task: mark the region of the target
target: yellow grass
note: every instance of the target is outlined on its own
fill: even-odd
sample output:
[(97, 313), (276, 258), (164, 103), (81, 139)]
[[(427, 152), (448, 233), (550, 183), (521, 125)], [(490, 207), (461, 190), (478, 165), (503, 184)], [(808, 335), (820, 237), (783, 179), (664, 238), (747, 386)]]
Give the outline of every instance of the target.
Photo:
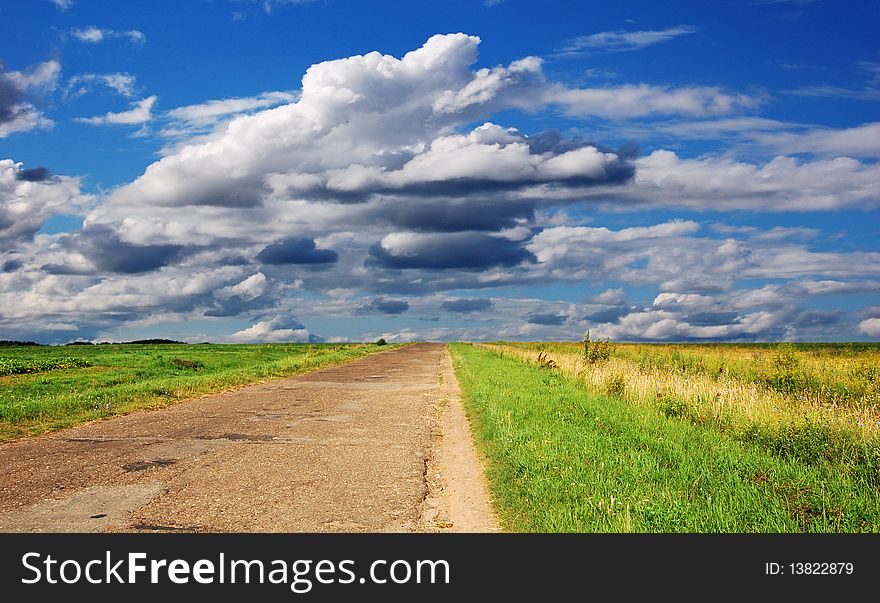
[[(774, 426), (783, 423), (795, 426), (809, 423), (823, 425), (875, 441), (880, 440), (880, 415), (877, 404), (841, 404), (832, 397), (802, 392), (796, 395), (782, 393), (759, 384), (735, 377), (736, 371), (728, 371), (718, 375), (690, 374), (644, 366), (617, 352), (607, 361), (593, 364), (586, 362), (576, 344), (568, 346), (572, 351), (552, 349), (566, 346), (555, 345), (549, 346), (531, 345), (479, 344), (500, 354), (532, 363), (550, 365), (568, 376), (581, 380), (592, 390), (621, 397), (632, 403), (669, 409), (676, 405), (681, 414), (701, 423), (740, 430), (752, 425)], [(822, 375), (839, 375), (859, 368), (855, 360), (835, 359), (835, 365), (817, 358), (805, 358), (808, 368)], [(708, 354), (724, 354), (726, 363), (754, 360), (752, 351), (726, 348), (722, 350), (704, 350)]]

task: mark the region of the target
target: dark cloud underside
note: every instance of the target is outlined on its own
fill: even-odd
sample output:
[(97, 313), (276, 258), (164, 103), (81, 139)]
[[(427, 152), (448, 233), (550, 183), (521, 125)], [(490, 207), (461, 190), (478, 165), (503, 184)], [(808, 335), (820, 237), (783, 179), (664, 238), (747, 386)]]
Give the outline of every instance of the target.
[(48, 180), (52, 177), (51, 173), (46, 167), (35, 167), (37, 168), (23, 169), (19, 170), (16, 175), (16, 179), (28, 182), (42, 182)]
[(530, 313), (526, 319), (528, 323), (532, 324), (548, 326), (559, 326), (564, 324), (567, 320), (565, 316), (551, 313)]
[(535, 255), (523, 248), (522, 243), (480, 233), (454, 233), (441, 237), (437, 236), (427, 237), (418, 241), (404, 253), (397, 254), (392, 250), (386, 249), (380, 241), (369, 248), (370, 257), (364, 263), (392, 269), (420, 268), (425, 269), (482, 269), (494, 266), (512, 266), (528, 261), (535, 261)]
[(314, 240), (306, 238), (291, 238), (268, 245), (256, 256), (261, 263), (274, 265), (285, 264), (321, 264), (334, 263), (338, 261), (338, 255), (336, 251), (328, 249), (317, 249)]
[(17, 112), (16, 107), (24, 99), (24, 92), (19, 86), (6, 75), (2, 62), (0, 62), (0, 124), (9, 122), (16, 118)]
[(475, 298), (473, 299), (462, 299), (445, 301), (441, 303), (441, 309), (458, 313), (470, 313), (488, 310), (493, 304), (491, 300), (483, 298)]
[(369, 313), (394, 315), (403, 313), (409, 309), (409, 305), (407, 301), (382, 298), (373, 298), (360, 304), (355, 310), (355, 314), (371, 314)]

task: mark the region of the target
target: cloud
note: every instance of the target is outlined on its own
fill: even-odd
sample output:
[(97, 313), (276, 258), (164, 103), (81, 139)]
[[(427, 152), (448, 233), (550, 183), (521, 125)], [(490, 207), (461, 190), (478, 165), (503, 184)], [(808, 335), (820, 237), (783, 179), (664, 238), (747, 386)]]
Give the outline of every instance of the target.
[(782, 153), (808, 153), (829, 156), (867, 157), (876, 158), (880, 157), (880, 122), (871, 122), (854, 127), (841, 129), (815, 128), (802, 133), (768, 133), (756, 136), (756, 140), (760, 143), (773, 148)]
[[(596, 329), (598, 337), (608, 337), (619, 340), (649, 340), (664, 341), (698, 339), (711, 339), (729, 337), (735, 333), (730, 325), (718, 326), (696, 326), (679, 319), (675, 314), (668, 312), (649, 310), (631, 313), (621, 317), (616, 325), (611, 325), (604, 328)], [(738, 334), (744, 332), (740, 329)], [(764, 327), (770, 326), (765, 323)]]
[(618, 288), (614, 289), (608, 289), (600, 294), (591, 298), (589, 301), (596, 304), (619, 305), (625, 303), (625, 293), (623, 288)]
[[(238, 283), (249, 273), (246, 267), (216, 263), (217, 254), (206, 255), (188, 254), (185, 262), (169, 264), (156, 270), (127, 273), (96, 273), (94, 262), (81, 252), (90, 250), (72, 245), (72, 235), (60, 235), (53, 237), (37, 237), (29, 249), (23, 244), (17, 258), (23, 264), (16, 272), (0, 275), (0, 304), (5, 308), (0, 317), (0, 331), (31, 333), (42, 341), (68, 341), (76, 334), (92, 340), (100, 330), (111, 333), (121, 325), (129, 325), (161, 315), (178, 320), (204, 316), (198, 308), (209, 307), (215, 290)], [(67, 264), (69, 270), (60, 275), (40, 268), (44, 264), (60, 266)]]
[(12, 78), (7, 74), (2, 71), (2, 66), (0, 66), (0, 124), (7, 123), (13, 120), (24, 97), (24, 89)]
[(25, 169), (19, 169), (15, 175), (16, 179), (28, 182), (43, 182), (51, 178), (51, 173), (46, 167), (40, 167)]
[(371, 259), (366, 263), (394, 269), (420, 268), (435, 269), (478, 269), (501, 265), (510, 266), (535, 259), (533, 255), (522, 246), (521, 242), (477, 232), (461, 232), (444, 234), (391, 233), (369, 249)]
[(561, 144), (542, 152), (543, 137), (529, 138), (512, 129), (505, 129), (487, 122), (467, 134), (438, 137), (396, 171), (354, 165), (326, 172), (321, 176), (273, 176), (268, 180), (277, 194), (359, 201), (376, 194), (431, 196), (461, 196), (524, 189), (534, 185), (551, 184), (556, 187), (590, 186), (598, 183), (609, 184), (624, 181), (632, 177), (633, 169), (630, 163), (615, 152), (603, 151), (585, 143)]
[(610, 119), (619, 119), (663, 115), (684, 115), (700, 117), (723, 114), (756, 107), (762, 102), (762, 98), (726, 91), (718, 87), (686, 87), (676, 88), (643, 84), (629, 84), (615, 87), (573, 89), (560, 86), (545, 93), (546, 102), (558, 105), (568, 116), (581, 117), (593, 116)]
[[(701, 227), (695, 222), (673, 221), (652, 226), (626, 228), (616, 231), (601, 227), (579, 227), (563, 226), (546, 228), (531, 239), (526, 247), (538, 259), (534, 265), (525, 265), (520, 279), (527, 280), (529, 273), (544, 282), (562, 281), (575, 282), (617, 282), (655, 285), (664, 290), (700, 294), (724, 292), (741, 279), (786, 279), (816, 277), (837, 279), (850, 278), (877, 278), (880, 274), (880, 254), (873, 252), (832, 252), (814, 251), (784, 239), (756, 238), (746, 241), (730, 238), (720, 239), (692, 236)], [(810, 294), (821, 294), (817, 289)]]
[(304, 4), (316, 1), (317, 0), (244, 0), (251, 3), (260, 4), (264, 12), (268, 14), (277, 6)]
[(87, 43), (99, 43), (109, 39), (114, 39), (123, 38), (136, 45), (143, 45), (146, 41), (146, 36), (138, 30), (119, 31), (110, 29), (104, 29), (93, 26), (89, 26), (82, 28), (73, 28), (70, 33), (76, 40)]
[(710, 226), (713, 231), (725, 234), (740, 234), (757, 241), (779, 241), (787, 239), (801, 239), (805, 240), (817, 238), (822, 232), (818, 229), (802, 227), (783, 227), (779, 226), (764, 230), (756, 227), (748, 226), (732, 226), (721, 223), (713, 223)]
[(530, 220), (535, 211), (536, 201), (528, 199), (517, 200), (509, 199), (500, 204), (495, 197), (462, 199), (439, 196), (433, 198), (431, 203), (415, 203), (409, 198), (384, 198), (380, 201), (367, 204), (363, 210), (362, 219), (366, 222), (386, 223), (391, 226), (416, 231), (443, 232), (452, 232), (468, 230), (497, 231), (514, 227), (521, 222)]
[(321, 264), (334, 263), (338, 261), (338, 253), (329, 249), (317, 249), (314, 240), (306, 238), (293, 238), (274, 243), (266, 247), (257, 254), (257, 260), (265, 264)]
[(744, 209), (773, 212), (786, 211), (817, 211), (850, 208), (869, 209), (880, 205), (880, 198), (876, 193), (880, 184), (880, 165), (860, 162), (848, 157), (803, 161), (788, 156), (779, 156), (762, 165), (740, 162), (728, 157), (710, 157), (684, 160), (671, 151), (659, 150), (636, 161), (636, 177), (628, 188), (620, 193), (622, 197), (658, 205), (699, 209), (726, 210)]
[(38, 128), (50, 128), (54, 123), (42, 114), (31, 101), (32, 97), (54, 91), (61, 69), (59, 61), (51, 60), (46, 62), (33, 65), (22, 71), (6, 71), (4, 65), (0, 62), (0, 139), (14, 132), (23, 132)]
[(531, 313), (526, 317), (526, 321), (531, 324), (544, 325), (552, 325), (557, 326), (565, 324), (567, 320), (566, 316), (550, 313)]
[(670, 139), (705, 141), (722, 146), (729, 157), (752, 157), (769, 153), (784, 156), (810, 156), (814, 158), (867, 158), (874, 159), (880, 156), (880, 148), (876, 142), (879, 122), (870, 122), (847, 128), (833, 128), (793, 122), (788, 122), (754, 116), (715, 117), (692, 119), (682, 118), (644, 122), (630, 122), (613, 125), (607, 130), (617, 136), (642, 140), (648, 146), (647, 141), (654, 141), (654, 146), (668, 144)]
[(96, 85), (100, 85), (108, 88), (118, 94), (130, 98), (136, 94), (136, 77), (130, 74), (122, 72), (104, 74), (86, 73), (73, 76), (68, 79), (64, 92), (64, 97), (70, 99), (79, 97), (87, 93), (89, 89)]
[(77, 118), (76, 121), (93, 125), (103, 125), (114, 124), (133, 125), (145, 123), (152, 119), (152, 109), (158, 97), (154, 95), (131, 104), (132, 110), (121, 112), (109, 112), (104, 115), (88, 118)]
[(791, 324), (795, 327), (811, 327), (835, 325), (841, 322), (847, 314), (841, 310), (828, 311), (812, 310), (807, 310), (801, 312)]
[[(468, 66), (475, 60), (476, 38), (459, 34), (433, 37), (421, 48), (407, 54), (401, 59), (375, 53), (313, 65), (304, 75), (299, 100), (254, 114), (236, 117), (214, 134), (177, 147), (147, 170), (141, 178), (113, 193), (114, 203), (142, 205), (136, 200), (142, 196), (164, 206), (207, 204), (225, 206), (255, 206), (268, 196), (277, 198), (304, 197), (341, 202), (364, 201), (375, 195), (475, 195), (493, 191), (519, 189), (543, 182), (558, 186), (623, 181), (633, 173), (628, 159), (585, 143), (576, 148), (540, 151), (531, 146), (530, 137), (494, 124), (485, 124), (466, 134), (449, 134), (450, 128), (493, 110), (542, 102), (544, 91), (539, 62), (515, 62), (509, 66), (471, 72)], [(194, 110), (174, 114), (192, 117)]]
[(0, 267), (0, 272), (8, 273), (9, 272), (14, 272), (20, 269), (23, 265), (21, 261), (17, 260), (6, 260)]
[[(759, 289), (737, 289), (717, 294), (662, 292), (649, 304), (594, 305), (591, 300), (581, 304), (540, 299), (496, 298), (490, 321), (479, 320), (470, 326), (450, 328), (407, 329), (393, 333), (401, 340), (572, 340), (589, 328), (595, 337), (611, 337), (616, 340), (697, 341), (720, 339), (747, 341), (794, 339), (811, 341), (840, 338), (840, 332), (856, 333), (857, 321), (848, 313), (837, 310), (818, 310), (802, 307), (802, 303), (812, 303), (814, 295), (855, 294), (877, 289), (880, 282), (800, 281), (760, 292), (765, 302), (745, 305), (738, 304), (741, 299), (751, 297), (757, 300)], [(433, 312), (432, 298), (410, 298), (410, 313)], [(388, 333), (369, 332), (359, 337), (365, 340), (387, 337)], [(323, 318), (334, 315), (335, 310), (325, 308), (314, 316)], [(880, 316), (876, 308), (862, 313), (864, 318)]]
[(24, 132), (36, 129), (48, 129), (54, 126), (54, 121), (45, 117), (41, 112), (37, 110), (31, 104), (24, 103), (16, 106), (9, 120), (0, 122), (0, 138), (4, 138), (13, 133), (20, 132)]
[(783, 327), (800, 314), (797, 308), (792, 305), (769, 311), (757, 311), (749, 313), (730, 307), (725, 298), (691, 293), (686, 294), (665, 292), (658, 295), (650, 306), (629, 308), (614, 308), (603, 317), (609, 319), (603, 322), (599, 317), (588, 317), (591, 330), (598, 337), (620, 340), (659, 341), (715, 340), (719, 339), (750, 340), (766, 335), (777, 340), (785, 336)]
[(718, 296), (664, 292), (656, 297), (651, 305), (628, 309), (620, 308), (619, 316), (607, 316), (611, 320), (592, 323), (597, 336), (623, 340), (654, 340), (658, 341), (713, 340), (769, 341), (787, 339), (814, 340), (839, 339), (840, 330), (857, 327), (848, 314), (841, 310), (819, 310), (802, 308), (800, 303), (817, 295), (853, 294), (878, 289), (880, 282), (849, 283), (837, 281), (802, 281), (776, 285), (769, 285), (756, 289), (738, 289)]
[(664, 42), (678, 37), (695, 33), (698, 28), (688, 25), (681, 25), (661, 30), (633, 31), (606, 31), (584, 36), (575, 37), (565, 41), (556, 54), (560, 56), (575, 55), (581, 55), (587, 52), (596, 52), (600, 51), (611, 52), (636, 50)]
[(620, 318), (628, 313), (628, 309), (620, 307), (612, 307), (601, 310), (591, 312), (584, 316), (583, 320), (593, 323), (599, 324), (604, 323), (614, 323), (618, 322)]
[(22, 71), (7, 72), (6, 76), (20, 91), (29, 91), (52, 92), (56, 87), (61, 71), (61, 64), (56, 60), (51, 60), (33, 65)]
[(869, 318), (862, 321), (858, 324), (859, 331), (875, 339), (880, 339), (880, 318)]
[(880, 89), (873, 87), (868, 87), (861, 89), (854, 89), (828, 85), (816, 85), (814, 86), (806, 86), (799, 88), (786, 91), (788, 94), (805, 97), (817, 97), (844, 98), (867, 101), (875, 101), (880, 100)]
[[(735, 240), (719, 240), (689, 236), (700, 229), (700, 225), (692, 221), (673, 220), (665, 223), (644, 227), (631, 227), (615, 231), (604, 227), (579, 227), (563, 226), (546, 228), (532, 238), (526, 248), (536, 256), (535, 272), (542, 275), (544, 279), (566, 281), (651, 283), (667, 289), (698, 292), (723, 290), (733, 284), (741, 272), (753, 264), (752, 249)], [(613, 292), (606, 299), (613, 299)]]
[(290, 92), (278, 91), (268, 91), (252, 97), (240, 97), (212, 100), (197, 104), (184, 106), (173, 109), (161, 116), (166, 124), (159, 133), (163, 137), (186, 139), (195, 135), (208, 133), (224, 121), (236, 116), (253, 112), (257, 110), (295, 102), (299, 96)]
[(625, 131), (632, 136), (637, 136), (643, 139), (650, 137), (667, 139), (671, 136), (691, 140), (703, 140), (716, 141), (721, 137), (737, 136), (752, 139), (762, 134), (769, 132), (777, 133), (785, 130), (796, 129), (803, 129), (803, 125), (755, 116), (735, 116), (703, 119), (678, 119), (662, 121), (656, 121), (649, 124), (633, 125), (626, 127)]
[[(0, 258), (0, 330), (29, 327), (49, 339), (57, 334), (108, 334), (152, 320), (205, 321), (215, 330), (218, 317), (238, 317), (229, 341), (307, 340), (314, 337), (303, 324), (278, 317), (374, 325), (383, 317), (406, 313), (407, 324), (445, 315), (465, 327), (399, 331), (404, 338), (567, 338), (595, 325), (620, 338), (751, 338), (856, 331), (857, 318), (799, 306), (813, 295), (845, 295), (880, 278), (880, 261), (873, 251), (830, 252), (814, 230), (797, 225), (758, 229), (737, 224), (737, 213), (720, 220), (715, 212), (869, 209), (877, 206), (878, 165), (850, 157), (807, 158), (778, 157), (765, 162), (710, 154), (691, 159), (663, 149), (642, 157), (634, 144), (614, 149), (566, 130), (522, 131), (502, 124), (511, 109), (531, 111), (529, 123), (544, 123), (568, 110), (559, 93), (591, 93), (550, 81), (535, 57), (486, 68), (473, 68), (479, 38), (456, 34), (435, 37), (400, 58), (374, 52), (312, 65), (303, 77), (301, 93), (269, 92), (254, 96), (209, 101), (156, 114), (154, 97), (136, 102), (130, 111), (89, 118), (94, 123), (140, 122), (145, 118), (173, 144), (135, 180), (95, 198), (82, 200), (76, 180), (17, 165), (2, 182), (4, 235), (14, 243)], [(597, 89), (608, 94), (604, 114), (702, 115), (695, 129), (749, 127), (771, 134), (777, 126), (738, 114), (755, 100), (726, 90), (645, 86), (632, 90), (623, 86)], [(580, 303), (488, 298), (489, 289), (549, 291), (576, 282), (582, 291), (604, 291)], [(35, 237), (48, 215), (81, 214), (88, 208), (82, 229)], [(712, 211), (704, 225), (696, 212), (687, 220), (652, 220), (656, 207)], [(769, 279), (800, 283), (779, 289), (739, 289), (745, 279)], [(620, 212), (639, 215), (639, 226), (621, 228)], [(111, 86), (98, 75), (77, 85)], [(817, 128), (801, 125), (788, 133), (806, 135)], [(374, 341), (381, 333), (358, 334)]]
[(564, 257), (571, 249), (589, 253), (591, 248), (611, 244), (625, 244), (669, 237), (678, 237), (696, 232), (701, 227), (697, 222), (674, 220), (663, 224), (646, 227), (632, 227), (614, 231), (604, 227), (579, 227), (561, 226), (546, 229), (534, 236), (528, 244), (528, 249), (532, 251), (539, 262), (548, 262), (560, 257)]
[(484, 298), (461, 298), (453, 300), (446, 300), (440, 304), (441, 309), (451, 312), (458, 313), (467, 313), (482, 312), (487, 310), (492, 307), (493, 303), (490, 299)]
[(870, 102), (880, 100), (880, 64), (868, 61), (860, 61), (856, 65), (863, 75), (868, 77), (862, 88), (848, 88), (832, 85), (817, 85), (807, 86), (785, 91), (789, 94), (805, 97), (845, 98)]
[(78, 40), (93, 43), (101, 42), (105, 37), (105, 30), (100, 29), (93, 26), (90, 27), (73, 29), (70, 33)]
[(215, 293), (215, 297), (221, 300), (227, 300), (236, 297), (247, 299), (256, 299), (265, 293), (267, 280), (262, 271), (250, 276), (239, 283), (218, 289)]
[(586, 145), (557, 152), (536, 152), (528, 137), (520, 135), (516, 130), (506, 130), (492, 123), (484, 123), (466, 136), (456, 135), (441, 137), (433, 140), (429, 149), (410, 160), (398, 171), (385, 173), (382, 178), (390, 188), (413, 188), (417, 185), (430, 186), (439, 182), (447, 190), (457, 184), (469, 189), (482, 187), (497, 188), (508, 184), (515, 185), (551, 182), (558, 184), (580, 184), (629, 179), (633, 170), (621, 161), (617, 154), (601, 151), (594, 146)]
[(166, 115), (172, 119), (187, 122), (213, 121), (217, 118), (233, 114), (238, 114), (254, 110), (296, 101), (296, 95), (286, 92), (275, 91), (266, 92), (254, 97), (242, 97), (213, 100), (198, 104), (180, 107), (169, 111)]
[(797, 278), (819, 276), (842, 277), (874, 277), (880, 274), (880, 252), (852, 252), (848, 253), (826, 252), (813, 252), (799, 245), (780, 245), (768, 248), (755, 248), (752, 252), (752, 265), (743, 268), (740, 278)]
[(74, 2), (73, 0), (50, 0), (60, 11), (65, 12), (73, 6)]
[(248, 7), (252, 6), (256, 8), (265, 15), (270, 16), (276, 8), (291, 5), (309, 4), (317, 0), (224, 0), (228, 3), (232, 3), (236, 5), (247, 5), (244, 10), (236, 10), (231, 12), (232, 21), (243, 21), (253, 14), (253, 11)]
[(409, 303), (405, 301), (401, 300), (388, 299), (380, 297), (375, 297), (359, 304), (354, 311), (355, 314), (369, 314), (373, 313), (393, 315), (401, 314), (409, 309)]
[[(68, 245), (73, 261), (60, 264), (47, 264), (42, 269), (54, 274), (68, 274), (111, 273), (134, 274), (156, 270), (178, 259), (183, 249), (183, 245), (169, 245), (165, 244), (143, 245), (123, 241), (116, 232), (106, 226), (94, 225), (85, 228), (80, 232), (61, 240)], [(86, 262), (76, 261), (81, 258)]]
[(811, 298), (817, 296), (828, 295), (832, 296), (880, 291), (880, 282), (874, 281), (859, 281), (851, 282), (831, 280), (813, 281), (794, 281), (783, 284), (773, 284), (747, 290), (739, 290), (733, 291), (728, 294), (727, 302), (730, 307), (737, 310), (757, 308), (764, 309), (778, 309), (792, 306), (800, 300)]
[[(870, 306), (862, 309), (859, 313), (859, 315), (868, 318), (880, 318), (880, 306)], [(877, 284), (880, 285), (880, 283)]]
[(279, 316), (274, 318), (258, 322), (250, 327), (236, 332), (231, 337), (232, 341), (238, 343), (300, 343), (313, 342), (319, 339), (310, 334), (301, 322), (293, 316)]
[(237, 316), (250, 311), (258, 311), (274, 305), (277, 300), (277, 289), (262, 272), (257, 272), (238, 282), (221, 287), (213, 291), (212, 298), (203, 300), (207, 308), (204, 312), (205, 316), (220, 317)]
[(0, 254), (4, 251), (13, 251), (32, 238), (50, 216), (61, 213), (75, 213), (82, 210), (87, 198), (80, 195), (79, 179), (65, 176), (52, 176), (47, 168), (41, 167), (22, 169), (22, 164), (9, 159), (2, 159), (0, 163)]

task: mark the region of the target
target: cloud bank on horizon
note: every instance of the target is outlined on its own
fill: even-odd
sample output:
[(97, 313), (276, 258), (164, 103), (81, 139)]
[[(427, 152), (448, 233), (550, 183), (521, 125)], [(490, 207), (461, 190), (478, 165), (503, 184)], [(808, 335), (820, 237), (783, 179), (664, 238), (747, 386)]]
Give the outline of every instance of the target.
[[(51, 135), (50, 104), (38, 98), (56, 92), (70, 98), (118, 96), (123, 108), (71, 118), (69, 128), (127, 129), (132, 141), (154, 140), (160, 155), (135, 178), (108, 190), (87, 191), (83, 176), (60, 175), (11, 157), (0, 161), (0, 338), (63, 342), (77, 339), (112, 340), (159, 334), (195, 341), (438, 340), (577, 339), (588, 327), (595, 336), (624, 340), (880, 339), (880, 261), (876, 225), (880, 202), (879, 121), (840, 127), (790, 122), (759, 116), (771, 102), (766, 92), (716, 85), (614, 82), (593, 86), (547, 72), (547, 59), (525, 55), (495, 66), (479, 67), (480, 36), (455, 33), (432, 35), (420, 46), (396, 56), (375, 51), (314, 63), (304, 72), (299, 89), (213, 99), (169, 109), (160, 94), (142, 95), (142, 84), (127, 71), (75, 74), (63, 80), (58, 60), (0, 73), (0, 137)], [(566, 39), (565, 53), (634, 51), (697, 36), (698, 28), (679, 24), (666, 29), (604, 32)], [(140, 30), (72, 29), (78, 41), (112, 43), (114, 38), (149, 45)], [(868, 244), (849, 243), (838, 216), (859, 216)], [(706, 138), (724, 139), (730, 150), (693, 153), (679, 142)], [(623, 132), (643, 133), (641, 144), (609, 144)], [(54, 2), (69, 15), (78, 5)], [(65, 216), (72, 225), (46, 228)]]

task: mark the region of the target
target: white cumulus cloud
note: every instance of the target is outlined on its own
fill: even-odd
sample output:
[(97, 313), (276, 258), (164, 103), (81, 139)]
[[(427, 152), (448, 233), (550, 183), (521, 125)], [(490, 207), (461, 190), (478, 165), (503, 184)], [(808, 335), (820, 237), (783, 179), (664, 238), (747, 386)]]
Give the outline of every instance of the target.
[(294, 317), (276, 317), (272, 319), (258, 322), (250, 327), (236, 332), (232, 334), (231, 341), (239, 343), (267, 342), (278, 343), (303, 343), (311, 341), (309, 331), (300, 324)]
[(858, 326), (859, 331), (875, 339), (880, 339), (880, 318), (871, 318), (861, 321)]
[(93, 125), (121, 124), (126, 125), (130, 125), (141, 124), (150, 121), (152, 117), (152, 108), (155, 104), (158, 97), (154, 95), (133, 103), (131, 110), (120, 112), (109, 112), (103, 115), (89, 118), (77, 118), (76, 121)]
[(80, 196), (79, 179), (65, 176), (53, 176), (44, 168), (23, 169), (23, 164), (4, 158), (0, 163), (0, 253), (16, 251), (19, 244), (30, 240), (49, 216), (61, 213), (77, 213), (81, 211), (87, 198)]

